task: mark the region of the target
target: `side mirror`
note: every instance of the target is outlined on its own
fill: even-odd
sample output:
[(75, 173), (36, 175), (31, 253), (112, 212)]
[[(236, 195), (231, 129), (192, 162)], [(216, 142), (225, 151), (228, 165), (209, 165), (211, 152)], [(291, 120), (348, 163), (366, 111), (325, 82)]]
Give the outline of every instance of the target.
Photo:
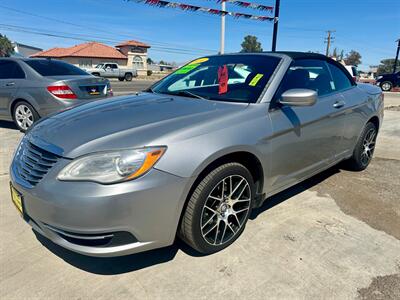
[(313, 90), (309, 89), (292, 89), (285, 91), (281, 96), (281, 100), (278, 102), (284, 105), (293, 106), (311, 106), (315, 104), (317, 100), (317, 92)]

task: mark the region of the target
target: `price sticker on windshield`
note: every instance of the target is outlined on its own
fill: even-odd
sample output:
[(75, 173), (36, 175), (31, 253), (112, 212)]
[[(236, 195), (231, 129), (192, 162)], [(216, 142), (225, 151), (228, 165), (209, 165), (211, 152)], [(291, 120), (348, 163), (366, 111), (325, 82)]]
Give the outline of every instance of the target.
[(193, 70), (199, 66), (201, 65), (199, 64), (188, 64), (190, 65), (186, 65), (176, 71), (175, 74), (186, 74)]
[(223, 94), (227, 93), (228, 89), (228, 82), (229, 78), (228, 73), (228, 69), (226, 65), (224, 65), (218, 68), (218, 76), (219, 90), (219, 94)]
[(253, 86), (253, 87), (257, 85), (257, 84), (264, 75), (259, 73), (260, 74), (255, 75), (253, 79), (250, 81), (249, 86)]

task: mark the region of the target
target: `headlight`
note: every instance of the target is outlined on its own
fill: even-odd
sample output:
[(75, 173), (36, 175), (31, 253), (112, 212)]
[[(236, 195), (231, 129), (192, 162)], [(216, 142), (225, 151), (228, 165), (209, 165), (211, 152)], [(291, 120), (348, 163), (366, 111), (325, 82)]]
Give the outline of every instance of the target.
[(150, 170), (161, 157), (165, 153), (166, 147), (149, 147), (147, 148), (137, 149), (94, 153), (80, 157), (68, 164), (59, 174), (57, 178), (60, 180), (69, 181), (92, 181), (106, 184), (120, 182), (134, 179), (144, 174)]

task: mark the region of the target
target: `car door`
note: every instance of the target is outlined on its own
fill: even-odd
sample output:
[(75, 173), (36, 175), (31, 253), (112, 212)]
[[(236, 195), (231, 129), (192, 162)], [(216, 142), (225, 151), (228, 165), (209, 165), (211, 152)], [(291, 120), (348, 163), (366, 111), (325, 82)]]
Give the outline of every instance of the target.
[(335, 93), (340, 93), (343, 98), (342, 107), (336, 107), (337, 113), (337, 117), (344, 125), (345, 130), (343, 132), (342, 141), (336, 147), (336, 160), (349, 156), (353, 151), (354, 146), (364, 125), (365, 120), (363, 104), (367, 103), (367, 95), (360, 90), (355, 83), (353, 83), (340, 65), (339, 66), (331, 62), (327, 62), (333, 81), (332, 87), (333, 87)]
[(12, 60), (4, 59), (0, 61), (0, 115), (4, 117), (5, 116), (9, 117), (10, 113), (9, 111), (10, 103), (13, 99), (14, 94), (16, 93), (21, 81), (25, 78), (25, 74), (17, 62)]
[[(275, 98), (271, 104), (269, 113), (273, 132), (270, 142), (271, 155), (269, 164), (270, 168), (270, 190), (275, 191), (296, 183), (326, 167), (333, 161), (336, 153), (342, 142), (342, 136), (344, 128), (344, 124), (339, 111), (344, 102), (341, 94), (334, 91), (331, 74), (325, 61), (317, 59), (301, 59), (293, 62), (284, 78)], [(286, 106), (279, 103), (280, 96), (288, 89), (314, 89), (318, 94), (317, 102), (311, 106)]]

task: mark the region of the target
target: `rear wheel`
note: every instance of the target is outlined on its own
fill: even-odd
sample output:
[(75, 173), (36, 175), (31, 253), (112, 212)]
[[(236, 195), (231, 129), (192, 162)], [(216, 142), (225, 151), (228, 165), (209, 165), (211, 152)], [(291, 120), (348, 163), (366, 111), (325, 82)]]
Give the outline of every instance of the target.
[(387, 92), (391, 90), (393, 86), (393, 84), (389, 81), (385, 81), (381, 83), (381, 88), (382, 90)]
[(133, 76), (132, 75), (131, 73), (127, 73), (126, 75), (125, 73), (125, 80), (128, 81), (132, 81)]
[(13, 118), (15, 123), (19, 130), (23, 131), (24, 132), (35, 122), (39, 119), (39, 116), (35, 109), (28, 103), (24, 101), (18, 101), (14, 107), (13, 114)]
[(251, 211), (255, 188), (252, 176), (248, 170), (242, 165), (238, 163), (227, 163), (217, 168), (211, 172), (198, 184), (190, 198), (182, 219), (179, 235), (185, 242), (198, 251), (204, 254), (209, 254), (222, 250), (231, 244), (240, 236), (244, 229)]
[(373, 123), (369, 122), (366, 125), (359, 139), (353, 152), (353, 156), (348, 160), (348, 165), (352, 170), (359, 171), (366, 169), (372, 159), (375, 147), (377, 135), (377, 128)]

